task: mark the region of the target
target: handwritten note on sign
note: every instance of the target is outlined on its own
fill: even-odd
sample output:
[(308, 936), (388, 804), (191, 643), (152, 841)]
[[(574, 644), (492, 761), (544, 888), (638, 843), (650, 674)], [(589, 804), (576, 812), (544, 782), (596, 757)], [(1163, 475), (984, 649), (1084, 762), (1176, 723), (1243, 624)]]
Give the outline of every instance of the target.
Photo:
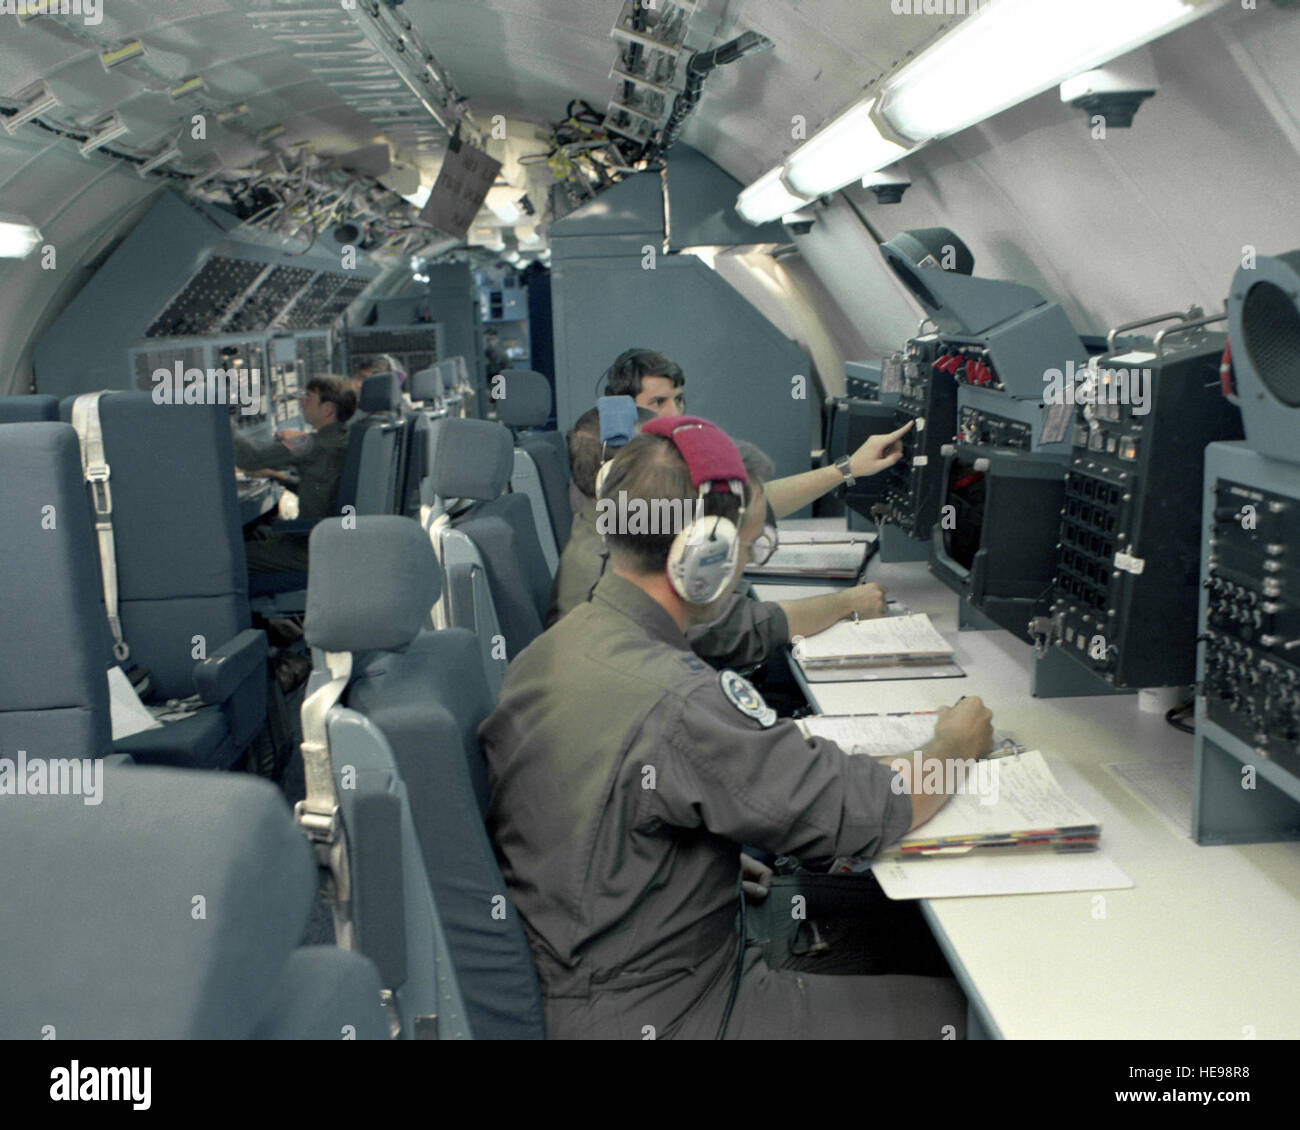
[(448, 150), (429, 199), (420, 214), (420, 219), (451, 236), (464, 239), (502, 165), (484, 152), (467, 143), (462, 143), (458, 151)]

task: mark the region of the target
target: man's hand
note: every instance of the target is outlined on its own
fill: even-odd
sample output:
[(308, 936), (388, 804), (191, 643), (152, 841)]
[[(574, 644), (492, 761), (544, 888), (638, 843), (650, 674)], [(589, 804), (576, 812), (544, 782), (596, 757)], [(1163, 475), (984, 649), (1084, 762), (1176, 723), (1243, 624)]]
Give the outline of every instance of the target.
[(746, 896), (755, 901), (761, 901), (767, 897), (773, 872), (768, 867), (742, 852), (740, 856), (742, 871), (742, 887)]
[(902, 437), (914, 426), (915, 420), (909, 420), (907, 424), (895, 431), (869, 437), (850, 457), (850, 470), (855, 477), (865, 477), (873, 475), (896, 464), (903, 456)]
[(977, 696), (962, 700), (952, 707), (940, 707), (937, 712), (934, 743), (941, 748), (935, 751), (946, 758), (975, 759), (984, 757), (991, 751), (993, 743), (992, 713)]
[[(942, 771), (946, 762), (981, 759), (991, 751), (993, 743), (992, 714), (977, 697), (964, 698), (953, 707), (938, 708), (934, 737), (922, 750), (923, 764), (936, 761)], [(945, 793), (929, 794), (919, 790), (920, 782), (913, 781), (911, 791), (913, 817), (909, 830), (922, 825), (941, 808), (948, 798)], [(948, 780), (947, 772), (941, 772), (940, 780)]]
[(879, 584), (869, 583), (844, 590), (841, 594), (843, 610), (841, 618), (848, 618), (856, 615), (858, 619), (878, 618), (885, 614), (885, 591)]

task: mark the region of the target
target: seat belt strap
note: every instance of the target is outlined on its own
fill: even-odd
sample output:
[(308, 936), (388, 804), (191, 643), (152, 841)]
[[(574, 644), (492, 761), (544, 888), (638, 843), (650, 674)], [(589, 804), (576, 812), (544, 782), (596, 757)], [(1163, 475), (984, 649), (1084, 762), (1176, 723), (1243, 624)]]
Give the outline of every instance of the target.
[(431, 611), (432, 622), (435, 630), (442, 630), (449, 626), (448, 598), (444, 560), (443, 536), (450, 527), (452, 515), (445, 510), (434, 518), (427, 528), (439, 570), (440, 590), (439, 596)]
[(79, 395), (73, 403), (72, 424), (77, 433), (82, 455), (83, 476), (90, 487), (99, 552), (103, 591), (108, 622), (113, 638), (113, 656), (122, 663), (130, 656), (130, 649), (124, 639), (119, 613), (117, 573), (110, 484), (110, 467), (106, 460), (99, 411), (100, 392)]
[(333, 912), (336, 941), (341, 948), (356, 948), (350, 902), (351, 897), (347, 842), (336, 791), (328, 741), (327, 719), (330, 711), (339, 701), (351, 677), (352, 655), (348, 652), (326, 652), (324, 661), (331, 678), (306, 698), (301, 709), (302, 736), (301, 748), (305, 772), (306, 798), (295, 805), (294, 818), (312, 843), (322, 880), (322, 891)]

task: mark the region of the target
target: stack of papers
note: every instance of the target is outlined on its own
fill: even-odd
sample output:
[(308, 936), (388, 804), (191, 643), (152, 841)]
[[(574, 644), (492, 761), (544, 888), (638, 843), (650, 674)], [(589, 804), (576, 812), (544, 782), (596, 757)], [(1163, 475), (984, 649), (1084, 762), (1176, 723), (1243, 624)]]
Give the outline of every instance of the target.
[[(806, 737), (820, 737), (833, 741), (848, 754), (865, 755), (889, 760), (926, 745), (933, 736), (936, 717), (936, 711), (913, 711), (897, 713), (849, 715), (817, 715), (798, 720), (797, 724)], [(1011, 737), (995, 734), (993, 758), (1024, 751)]]
[(1018, 854), (1026, 850), (1087, 851), (1096, 849), (1101, 829), (1095, 819), (1063, 792), (1047, 766), (1041, 752), (1034, 750), (1010, 757), (980, 761), (965, 778), (965, 791), (951, 797), (937, 814), (879, 857), (883, 860), (930, 856), (949, 856), (979, 853)]
[(927, 614), (899, 615), (860, 621), (840, 621), (821, 633), (798, 640), (793, 649), (794, 657), (805, 670), (847, 666), (885, 666), (901, 664), (950, 664), (953, 650), (933, 626)]
[(862, 571), (871, 552), (875, 547), (875, 535), (840, 531), (792, 531), (780, 533), (780, 544), (771, 558), (761, 566), (748, 565), (745, 572), (756, 575), (793, 576), (812, 576), (846, 579), (856, 579)]

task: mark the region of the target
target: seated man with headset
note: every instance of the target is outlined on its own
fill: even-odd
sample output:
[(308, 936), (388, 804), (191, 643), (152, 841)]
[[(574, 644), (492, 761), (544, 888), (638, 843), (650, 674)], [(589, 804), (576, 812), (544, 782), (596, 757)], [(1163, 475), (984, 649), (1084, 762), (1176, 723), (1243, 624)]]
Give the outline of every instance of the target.
[[(794, 636), (811, 636), (852, 615), (868, 618), (884, 614), (884, 592), (878, 584), (860, 585), (822, 596), (775, 602), (758, 601), (747, 582), (742, 581), (714, 622), (695, 626), (687, 635), (697, 653), (714, 665), (750, 670), (789, 643)], [(555, 577), (546, 623), (547, 628), (588, 598), (606, 565), (606, 555), (596, 516), (600, 469), (633, 436), (638, 411), (626, 397), (603, 397), (596, 408), (581, 416), (568, 436), (572, 483), (583, 497)], [(772, 463), (754, 444), (741, 443), (742, 458), (751, 481), (764, 481), (769, 513), (782, 517), (815, 499), (845, 478), (834, 467), (771, 481)], [(860, 475), (876, 474), (901, 458), (900, 432), (869, 438), (852, 457)], [(766, 540), (768, 556), (775, 544), (774, 521)], [(769, 504), (775, 496), (781, 509)]]
[[(495, 710), (480, 728), (492, 788), (488, 820), (511, 894), (527, 929), (546, 1004), (547, 1034), (554, 1038), (945, 1038), (964, 1032), (965, 1001), (951, 978), (909, 975), (829, 976), (773, 969), (746, 930), (739, 843), (823, 866), (838, 856), (871, 857), (932, 816), (948, 798), (897, 790), (892, 770), (779, 720), (749, 683), (733, 671), (715, 672), (691, 652), (684, 632), (715, 617), (761, 535), (764, 507), (762, 486), (749, 483), (738, 451), (718, 427), (690, 416), (654, 420), (614, 458), (603, 491), (686, 516), (686, 529), (610, 532), (611, 570), (599, 580), (592, 598), (534, 641), (509, 665)], [(972, 697), (939, 713), (934, 736), (921, 753), (936, 761), (987, 755), (992, 743), (991, 713)]]

